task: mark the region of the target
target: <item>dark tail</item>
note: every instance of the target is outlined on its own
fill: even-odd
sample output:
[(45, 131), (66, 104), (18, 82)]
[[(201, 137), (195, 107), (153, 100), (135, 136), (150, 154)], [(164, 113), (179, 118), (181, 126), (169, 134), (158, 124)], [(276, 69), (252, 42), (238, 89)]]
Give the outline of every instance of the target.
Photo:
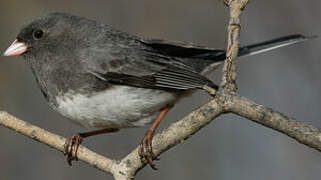
[[(239, 50), (238, 56), (241, 57), (251, 56), (254, 55), (270, 51), (279, 48), (307, 41), (316, 38), (316, 36), (307, 37), (299, 34), (295, 34), (297, 35), (290, 35), (277, 38), (259, 43), (242, 47)], [(212, 52), (208, 52), (205, 54), (200, 54), (196, 57), (207, 60), (208, 65), (203, 65), (203, 67), (198, 67), (203, 70), (200, 71), (205, 74), (214, 70), (225, 60), (226, 56), (226, 52), (224, 51), (223, 50), (220, 54), (216, 51)], [(209, 61), (211, 60), (212, 62)]]
[(241, 47), (239, 51), (239, 57), (249, 56), (258, 54), (269, 51), (279, 48), (294, 44), (304, 42), (311, 39), (316, 38), (316, 36), (307, 37), (299, 34), (295, 34), (297, 35), (291, 35), (273, 39), (268, 41), (266, 41), (259, 43), (247, 46)]

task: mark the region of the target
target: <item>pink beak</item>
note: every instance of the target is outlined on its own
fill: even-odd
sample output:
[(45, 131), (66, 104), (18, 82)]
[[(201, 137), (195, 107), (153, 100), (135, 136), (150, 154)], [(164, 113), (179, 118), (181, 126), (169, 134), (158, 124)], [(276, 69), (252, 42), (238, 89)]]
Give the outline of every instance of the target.
[(22, 42), (20, 42), (17, 40), (15, 40), (10, 46), (3, 54), (5, 56), (19, 56), (26, 52), (28, 48), (26, 44)]

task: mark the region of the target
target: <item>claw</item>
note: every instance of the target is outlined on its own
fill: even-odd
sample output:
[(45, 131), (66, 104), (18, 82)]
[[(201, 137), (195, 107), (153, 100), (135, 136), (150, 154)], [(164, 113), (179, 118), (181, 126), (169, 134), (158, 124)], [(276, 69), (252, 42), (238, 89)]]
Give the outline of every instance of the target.
[(152, 141), (154, 133), (156, 129), (159, 125), (168, 112), (170, 110), (171, 106), (166, 106), (161, 112), (159, 116), (152, 126), (147, 132), (140, 145), (139, 152), (138, 152), (140, 157), (143, 162), (148, 163), (153, 170), (157, 170), (157, 169), (154, 163), (153, 165), (153, 161), (154, 159), (159, 160), (155, 156), (152, 149)]
[(77, 155), (78, 149), (80, 145), (82, 142), (83, 137), (82, 136), (78, 134), (79, 135), (75, 135), (70, 138), (66, 140), (64, 147), (64, 155), (67, 156), (67, 162), (70, 166), (72, 165), (72, 161), (75, 160), (77, 161), (78, 159)]
[(143, 140), (142, 141), (140, 145), (139, 151), (139, 155), (141, 159), (150, 165), (150, 166), (153, 170), (157, 170), (156, 166), (153, 162), (154, 159), (157, 159), (154, 154), (152, 150), (152, 137), (151, 133), (147, 133)]
[(64, 147), (64, 155), (67, 156), (67, 161), (70, 166), (72, 165), (72, 161), (74, 160), (78, 160), (77, 154), (78, 150), (79, 147), (83, 140), (83, 138), (100, 134), (115, 132), (116, 132), (120, 129), (111, 128), (107, 128), (105, 129), (97, 130), (89, 132), (81, 133), (77, 134), (66, 140)]

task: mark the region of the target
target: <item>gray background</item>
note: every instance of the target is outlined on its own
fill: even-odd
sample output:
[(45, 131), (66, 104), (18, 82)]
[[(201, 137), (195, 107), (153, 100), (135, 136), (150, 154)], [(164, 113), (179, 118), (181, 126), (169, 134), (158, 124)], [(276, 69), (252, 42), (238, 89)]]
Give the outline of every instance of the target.
[[(187, 141), (162, 155), (160, 161), (156, 162), (159, 170), (155, 172), (148, 167), (139, 172), (136, 179), (180, 179), (193, 180), (197, 178), (221, 180), (231, 179), (248, 180), (267, 179), (298, 180), (321, 179), (321, 157), (319, 152), (306, 147), (279, 133), (234, 115), (226, 115), (217, 119)], [(9, 0), (0, 0), (0, 52), (4, 51), (14, 39), (21, 26), (36, 17), (52, 11), (62, 11), (88, 17), (140, 36), (160, 38), (191, 42), (212, 47), (221, 48), (226, 47), (226, 27), (228, 20), (228, 11), (223, 4), (215, 0), (164, 0), (160, 1), (142, 0), (113, 0), (97, 1), (61, 0), (49, 1), (31, 0), (27, 1)], [(240, 94), (252, 99), (258, 103), (266, 105), (304, 122), (321, 128), (320, 93), (320, 59), (321, 39), (316, 40), (248, 58), (238, 64), (238, 81)], [(0, 126), (0, 180), (44, 179), (48, 180), (67, 179), (87, 180), (92, 179), (112, 179), (112, 177), (80, 162), (75, 162), (73, 167), (68, 166), (62, 154), (39, 143)], [(68, 137), (77, 132), (86, 131), (81, 127), (75, 125), (50, 109), (38, 89), (29, 69), (21, 57), (9, 58), (0, 56), (0, 109), (5, 110), (24, 120), (58, 134)], [(320, 35), (321, 1), (314, 0), (306, 1), (299, 0), (267, 1), (254, 0), (247, 7), (242, 20), (241, 44), (248, 44), (275, 37), (295, 33), (301, 33), (309, 35)], [(98, 136), (85, 140), (85, 146), (111, 158), (121, 158), (138, 145), (147, 128), (123, 130), (115, 134)], [(172, 110), (160, 129), (183, 117), (199, 105), (210, 99), (205, 93), (201, 92), (183, 100)], [(217, 83), (220, 75), (219, 71), (211, 75)]]

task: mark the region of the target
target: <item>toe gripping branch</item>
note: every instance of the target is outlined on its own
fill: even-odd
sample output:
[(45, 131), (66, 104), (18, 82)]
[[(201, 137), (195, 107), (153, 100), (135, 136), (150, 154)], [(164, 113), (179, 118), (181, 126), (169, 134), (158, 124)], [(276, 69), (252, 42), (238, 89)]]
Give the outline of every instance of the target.
[(154, 154), (152, 148), (152, 141), (155, 131), (159, 125), (171, 108), (172, 107), (168, 106), (167, 107), (163, 109), (159, 116), (152, 126), (146, 133), (141, 143), (139, 150), (139, 156), (140, 156), (142, 161), (148, 163), (152, 169), (157, 170), (157, 169), (154, 163), (153, 165), (153, 160), (157, 159)]
[(72, 165), (72, 161), (75, 160), (77, 161), (78, 159), (77, 154), (79, 147), (82, 142), (84, 138), (100, 134), (115, 132), (119, 131), (119, 129), (111, 128), (107, 128), (105, 129), (97, 130), (83, 133), (79, 133), (66, 140), (64, 147), (64, 155), (67, 156), (67, 161), (70, 166)]

